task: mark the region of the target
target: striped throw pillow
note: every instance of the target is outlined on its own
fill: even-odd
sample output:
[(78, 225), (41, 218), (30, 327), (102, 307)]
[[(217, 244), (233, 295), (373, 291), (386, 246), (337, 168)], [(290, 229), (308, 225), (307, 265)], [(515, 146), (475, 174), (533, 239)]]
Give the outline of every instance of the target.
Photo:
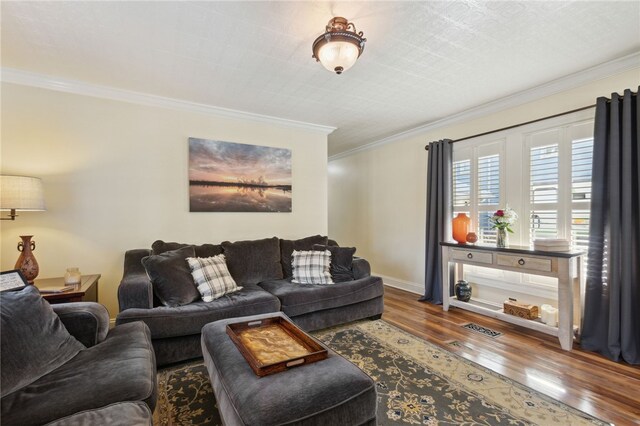
[(292, 270), (293, 274), (292, 282), (299, 284), (334, 284), (330, 272), (331, 254), (329, 250), (317, 251), (300, 251), (294, 250), (292, 254)]
[(226, 294), (240, 290), (243, 287), (238, 287), (236, 283), (230, 274), (226, 264), (226, 260), (224, 254), (220, 254), (212, 257), (204, 258), (190, 257), (186, 259), (190, 267), (193, 278), (202, 297), (203, 301), (208, 302), (212, 301)]

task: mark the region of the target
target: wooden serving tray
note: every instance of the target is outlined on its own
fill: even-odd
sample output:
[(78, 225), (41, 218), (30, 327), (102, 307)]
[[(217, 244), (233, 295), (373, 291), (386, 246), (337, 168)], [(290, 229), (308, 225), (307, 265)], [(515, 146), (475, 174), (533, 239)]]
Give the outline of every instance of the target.
[(328, 357), (327, 350), (314, 339), (289, 321), (278, 316), (264, 319), (228, 324), (226, 328), (227, 333), (247, 361), (254, 372), (260, 377), (284, 371), (294, 367), (319, 361)]

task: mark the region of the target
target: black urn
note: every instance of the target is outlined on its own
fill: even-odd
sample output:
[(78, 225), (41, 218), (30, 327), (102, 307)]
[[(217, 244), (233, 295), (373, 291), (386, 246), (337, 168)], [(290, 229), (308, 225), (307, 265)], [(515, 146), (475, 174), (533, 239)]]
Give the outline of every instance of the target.
[(456, 297), (459, 301), (467, 302), (470, 300), (472, 293), (472, 289), (470, 285), (467, 281), (463, 280), (459, 280), (455, 285), (454, 289)]

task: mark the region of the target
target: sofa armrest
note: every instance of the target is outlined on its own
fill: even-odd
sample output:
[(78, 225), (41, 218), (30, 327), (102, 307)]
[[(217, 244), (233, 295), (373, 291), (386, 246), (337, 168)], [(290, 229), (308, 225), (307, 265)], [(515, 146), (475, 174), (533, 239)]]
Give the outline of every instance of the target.
[(145, 269), (141, 262), (142, 258), (151, 254), (151, 251), (147, 249), (130, 250), (125, 253), (123, 278), (118, 288), (118, 294), (119, 308), (121, 312), (127, 309), (134, 308), (145, 308), (149, 309), (153, 307), (153, 293), (152, 286)]
[(371, 268), (369, 263), (366, 259), (354, 257), (352, 266), (352, 270), (354, 275), (355, 280), (368, 277), (371, 275)]
[(85, 346), (90, 347), (102, 342), (106, 337), (109, 330), (109, 315), (107, 310), (103, 305), (93, 302), (72, 302), (74, 303), (57, 304), (51, 305), (54, 311), (58, 316), (69, 333)]

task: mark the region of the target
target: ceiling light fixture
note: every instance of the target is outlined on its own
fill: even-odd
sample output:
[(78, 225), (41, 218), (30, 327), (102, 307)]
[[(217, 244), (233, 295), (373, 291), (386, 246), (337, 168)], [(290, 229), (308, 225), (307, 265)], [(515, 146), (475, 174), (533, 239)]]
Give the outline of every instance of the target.
[(312, 57), (318, 61), (328, 70), (340, 74), (352, 67), (363, 52), (366, 40), (363, 36), (363, 31), (357, 32), (354, 24), (341, 17), (335, 17), (329, 21), (326, 27), (326, 32), (317, 38), (314, 42), (312, 46), (313, 53)]

